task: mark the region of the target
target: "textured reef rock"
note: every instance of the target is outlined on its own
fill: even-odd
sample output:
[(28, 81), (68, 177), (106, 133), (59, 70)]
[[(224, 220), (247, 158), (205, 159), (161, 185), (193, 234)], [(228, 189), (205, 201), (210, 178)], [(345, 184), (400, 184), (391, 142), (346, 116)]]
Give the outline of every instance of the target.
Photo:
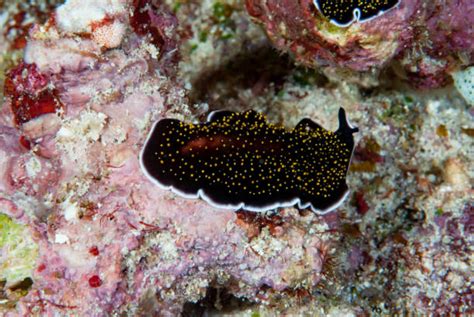
[(268, 35), (278, 48), (292, 53), (297, 61), (307, 66), (336, 65), (353, 69), (359, 71), (365, 71), (373, 67), (381, 66), (394, 57), (412, 37), (410, 30), (406, 27), (408, 22), (414, 18), (419, 5), (418, 1), (403, 1), (399, 7), (371, 21), (364, 23), (355, 23), (347, 28), (337, 27), (320, 14), (311, 0), (295, 1), (273, 1), (247, 0), (247, 7), (249, 14), (264, 25)]
[[(28, 227), (37, 246), (37, 256), (31, 276), (34, 285), (7, 315), (31, 315), (75, 314), (94, 316), (125, 313), (132, 315), (154, 312), (162, 315), (179, 313), (186, 302), (195, 302), (205, 295), (208, 287), (226, 285), (235, 296), (253, 298), (263, 289), (279, 291), (301, 287), (311, 288), (318, 283), (329, 249), (322, 235), (313, 235), (307, 228), (319, 222), (323, 232), (326, 225), (312, 215), (299, 219), (295, 210), (280, 211), (278, 225), (266, 226), (264, 216), (258, 218), (210, 208), (204, 201), (181, 199), (151, 183), (140, 170), (138, 155), (153, 122), (161, 117), (191, 118), (181, 83), (173, 78), (179, 57), (174, 29), (176, 20), (163, 4), (152, 5), (143, 1), (125, 2), (96, 1), (85, 7), (82, 1), (71, 0), (59, 7), (49, 21), (32, 28), (23, 61), (6, 74), (5, 90), (6, 100), (0, 112), (0, 213)], [(15, 306), (11, 295), (5, 301)]]
[[(56, 12), (41, 6), (41, 23), (32, 28), (27, 42), (20, 31), (21, 23), (0, 36), (2, 55), (9, 44), (25, 44), (24, 62), (8, 62), (0, 66), (0, 78), (4, 78), (6, 97), (0, 111), (0, 315), (13, 316), (81, 315), (94, 316), (114, 315), (137, 316), (148, 314), (198, 316), (218, 310), (221, 314), (314, 316), (429, 315), (472, 315), (473, 199), (473, 110), (450, 85), (442, 91), (415, 92), (396, 85), (361, 89), (360, 82), (332, 81), (310, 68), (295, 67), (286, 56), (275, 53), (261, 27), (250, 22), (243, 0), (188, 1), (101, 1), (68, 1)], [(139, 167), (138, 154), (154, 121), (164, 118), (202, 122), (209, 109), (254, 110), (266, 114), (271, 122), (293, 127), (305, 116), (332, 130), (338, 129), (335, 114), (343, 106), (354, 124), (361, 128), (347, 180), (351, 193), (348, 200), (334, 212), (321, 216), (287, 207), (259, 217), (250, 212), (231, 212), (212, 208), (203, 201), (185, 199), (158, 188), (145, 177)], [(390, 64), (395, 71), (405, 60), (413, 75), (423, 78), (412, 60), (422, 61), (428, 51), (435, 58), (423, 60), (431, 66), (444, 66), (435, 62), (449, 57), (448, 65), (468, 64), (471, 57), (468, 44), (470, 28), (465, 27), (466, 19), (451, 19), (442, 6), (403, 1), (406, 12), (414, 12), (406, 31), (423, 45), (394, 48), (398, 53), (387, 59), (377, 58), (377, 69)], [(436, 43), (446, 51), (440, 58), (426, 48), (433, 39), (422, 21), (429, 12), (432, 22), (443, 18), (460, 27), (447, 36), (442, 24), (430, 24), (429, 29), (439, 28)], [(341, 29), (324, 21), (333, 34), (369, 27), (401, 13), (403, 5), (371, 21)], [(471, 91), (469, 68), (455, 76), (458, 86), (468, 101)], [(454, 6), (453, 17), (466, 13), (466, 2), (444, 1), (445, 6)], [(343, 56), (360, 61), (361, 44)], [(35, 21), (34, 14), (27, 13), (24, 23)], [(460, 54), (450, 56), (453, 47), (458, 47)]]
[(330, 113), (343, 105), (361, 129), (348, 178), (348, 185), (353, 191), (351, 202), (338, 209), (336, 221), (331, 222), (332, 238), (336, 239), (334, 259), (337, 264), (324, 266), (323, 273), (332, 277), (326, 285), (313, 294), (313, 299), (284, 299), (286, 305), (294, 308), (284, 311), (290, 315), (303, 315), (309, 311), (316, 314), (324, 307), (326, 313), (363, 315), (446, 314), (472, 314), (471, 267), (473, 238), (472, 231), (472, 182), (474, 171), (470, 152), (473, 143), (472, 110), (461, 97), (451, 93), (443, 95), (426, 95), (395, 91), (375, 94), (361, 98), (357, 89), (346, 90), (332, 85), (309, 85), (298, 77), (290, 77), (273, 101), (268, 115), (291, 114), (285, 121), (290, 125), (302, 116), (314, 117), (326, 127), (334, 123), (324, 121), (324, 112)]
[(417, 87), (432, 88), (446, 84), (450, 72), (461, 66), (474, 62), (474, 4), (468, 0), (433, 1), (427, 2), (416, 0), (401, 1), (397, 7), (369, 21), (361, 23), (354, 23), (347, 27), (339, 27), (333, 24), (317, 10), (312, 0), (291, 1), (263, 0), (246, 0), (247, 11), (256, 21), (264, 26), (267, 34), (276, 47), (293, 55), (297, 62), (309, 67), (335, 66), (357, 71), (365, 71), (381, 69), (394, 61), (398, 62), (396, 72)]

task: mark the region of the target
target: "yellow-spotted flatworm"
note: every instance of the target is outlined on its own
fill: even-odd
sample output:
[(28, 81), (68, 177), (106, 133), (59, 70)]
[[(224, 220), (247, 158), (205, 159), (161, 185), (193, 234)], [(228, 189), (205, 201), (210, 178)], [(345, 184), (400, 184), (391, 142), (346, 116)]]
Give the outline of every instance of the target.
[(333, 23), (339, 26), (347, 26), (356, 21), (364, 22), (372, 19), (395, 7), (399, 4), (400, 0), (313, 0), (316, 7), (321, 13)]
[(198, 124), (188, 123), (173, 119), (162, 119), (155, 123), (141, 152), (140, 159), (142, 170), (155, 184), (188, 198), (202, 198), (212, 205), (217, 207), (237, 210), (264, 211), (296, 205), (302, 209), (310, 207), (315, 213), (327, 213), (339, 206), (347, 195), (346, 175), (354, 147), (353, 133), (357, 132), (358, 128), (352, 127), (347, 120), (344, 109), (340, 108), (339, 113), (339, 129), (334, 132), (326, 130), (310, 119), (306, 118), (300, 121), (296, 127), (290, 130), (267, 122), (265, 116), (251, 110), (243, 112), (217, 111), (210, 114), (206, 123)]

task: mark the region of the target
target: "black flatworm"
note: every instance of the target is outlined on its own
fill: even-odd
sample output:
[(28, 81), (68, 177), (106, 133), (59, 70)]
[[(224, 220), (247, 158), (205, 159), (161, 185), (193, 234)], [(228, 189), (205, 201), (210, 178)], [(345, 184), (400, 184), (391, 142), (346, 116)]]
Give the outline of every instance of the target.
[(244, 112), (217, 111), (210, 114), (206, 123), (199, 124), (187, 123), (174, 119), (163, 119), (155, 123), (141, 152), (140, 159), (142, 170), (155, 184), (188, 198), (202, 198), (212, 205), (217, 207), (237, 210), (264, 211), (296, 205), (302, 209), (310, 207), (314, 212), (321, 213), (329, 212), (338, 206), (348, 194), (348, 188), (345, 180), (354, 147), (353, 133), (359, 131), (348, 123), (344, 109), (340, 108), (339, 113), (339, 129), (334, 132), (326, 130), (310, 119), (306, 118), (300, 121), (296, 127), (290, 130), (267, 122), (265, 116), (251, 110)]
[(333, 23), (339, 26), (347, 26), (356, 21), (364, 22), (376, 17), (393, 8), (399, 4), (400, 0), (313, 0), (314, 4), (321, 13)]

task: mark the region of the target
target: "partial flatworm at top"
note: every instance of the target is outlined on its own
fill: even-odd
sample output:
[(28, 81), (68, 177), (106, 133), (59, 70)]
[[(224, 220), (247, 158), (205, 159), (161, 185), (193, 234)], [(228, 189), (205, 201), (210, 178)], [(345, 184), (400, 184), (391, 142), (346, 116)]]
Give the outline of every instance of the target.
[(352, 22), (357, 21), (364, 22), (372, 19), (395, 7), (399, 4), (400, 0), (313, 0), (314, 4), (321, 13), (333, 23), (339, 26), (349, 26)]
[(296, 205), (302, 209), (310, 207), (315, 213), (326, 213), (337, 207), (349, 193), (345, 180), (354, 147), (353, 133), (359, 131), (348, 123), (344, 109), (340, 108), (339, 113), (339, 129), (334, 132), (326, 130), (310, 119), (306, 118), (300, 121), (294, 129), (289, 130), (267, 122), (265, 116), (251, 110), (244, 112), (217, 111), (210, 114), (206, 123), (200, 124), (187, 123), (174, 119), (162, 119), (155, 124), (150, 133), (140, 156), (141, 166), (146, 175), (158, 185), (188, 198), (202, 198), (213, 206), (235, 210), (264, 211)]

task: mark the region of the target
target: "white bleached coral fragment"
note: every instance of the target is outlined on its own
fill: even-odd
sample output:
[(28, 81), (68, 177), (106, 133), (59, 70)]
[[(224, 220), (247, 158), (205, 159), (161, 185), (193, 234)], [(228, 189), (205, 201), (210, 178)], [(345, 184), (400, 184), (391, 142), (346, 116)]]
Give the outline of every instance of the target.
[(470, 105), (474, 105), (474, 65), (461, 71), (454, 72), (452, 75), (454, 82), (455, 86), (460, 93)]
[(127, 14), (127, 1), (110, 0), (90, 1), (69, 0), (56, 10), (57, 23), (60, 29), (69, 33), (91, 33), (93, 41), (103, 47), (110, 48), (115, 48), (120, 45), (125, 34), (126, 26), (117, 19), (122, 15)]
[(66, 3), (58, 8), (56, 12), (58, 26), (63, 30), (67, 32), (91, 32), (91, 22), (99, 21), (105, 18), (105, 12), (102, 8), (95, 6), (84, 6), (80, 8), (75, 8), (79, 1), (67, 1)]
[(78, 202), (72, 202), (70, 197), (62, 203), (61, 206), (64, 211), (64, 216), (67, 222), (73, 222), (79, 218), (79, 207), (77, 203)]
[(85, 111), (81, 113), (80, 118), (72, 120), (65, 122), (57, 134), (58, 139), (62, 141), (70, 141), (74, 142), (78, 139), (85, 141), (97, 141), (104, 126), (105, 125), (106, 115), (102, 113), (98, 113), (93, 111)]
[(126, 30), (125, 25), (115, 20), (113, 23), (100, 26), (94, 29), (92, 36), (93, 40), (98, 44), (103, 47), (110, 48), (115, 48), (120, 46)]
[(40, 171), (41, 173), (42, 166), (41, 168), (41, 163), (36, 157), (32, 157), (25, 163), (25, 167), (27, 174), (30, 178), (34, 178)]
[(92, 0), (68, 0), (56, 10), (56, 21), (59, 27), (64, 31), (73, 33), (84, 32), (91, 32), (93, 24), (102, 21), (108, 16), (113, 16), (126, 10), (126, 1), (108, 0), (90, 1)]
[(157, 238), (158, 244), (160, 248), (160, 255), (161, 255), (163, 259), (170, 260), (175, 260), (179, 257), (178, 251), (176, 247), (175, 242), (173, 238), (170, 233), (165, 232), (165, 233), (160, 234)]
[(70, 243), (68, 242), (70, 241), (68, 237), (69, 236), (65, 236), (67, 235), (61, 233), (57, 233), (55, 236), (55, 243), (60, 244)]
[(96, 152), (91, 155), (92, 148), (99, 140), (105, 125), (107, 116), (103, 113), (86, 110), (81, 112), (80, 116), (77, 118), (66, 120), (56, 135), (56, 140), (57, 148), (61, 150), (67, 157), (78, 164), (76, 167), (86, 172), (93, 168), (92, 164), (98, 160), (99, 160), (100, 152)]

